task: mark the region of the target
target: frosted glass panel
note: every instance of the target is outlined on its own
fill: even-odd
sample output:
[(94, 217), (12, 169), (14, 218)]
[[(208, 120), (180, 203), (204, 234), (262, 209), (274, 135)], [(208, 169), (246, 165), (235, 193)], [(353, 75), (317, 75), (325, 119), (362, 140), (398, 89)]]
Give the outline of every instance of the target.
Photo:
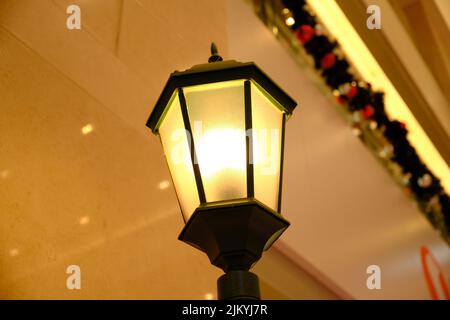
[(233, 199), (246, 197), (247, 193), (246, 186), (246, 153), (245, 120), (244, 81), (238, 80), (188, 87), (184, 89), (190, 121), (194, 139), (198, 162), (201, 174), (207, 202)]
[(190, 154), (188, 140), (188, 134), (185, 130), (180, 107), (177, 90), (176, 90), (169, 104), (170, 106), (164, 119), (162, 125), (159, 129), (159, 132), (165, 153), (166, 158), (181, 208), (186, 221), (187, 221), (194, 211), (199, 205), (199, 199)]
[(281, 142), (282, 132), (282, 111), (275, 106), (277, 102), (269, 98), (265, 92), (252, 82), (251, 87), (253, 135), (254, 175), (254, 180), (255, 198), (277, 212), (280, 172)]

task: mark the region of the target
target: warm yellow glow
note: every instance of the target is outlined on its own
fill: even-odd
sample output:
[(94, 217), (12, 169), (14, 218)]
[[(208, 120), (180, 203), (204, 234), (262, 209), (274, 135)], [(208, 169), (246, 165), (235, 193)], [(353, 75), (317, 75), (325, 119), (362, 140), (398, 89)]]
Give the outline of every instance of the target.
[(170, 184), (170, 182), (166, 180), (161, 181), (158, 185), (158, 188), (161, 190), (167, 190), (165, 189), (169, 188)]
[(406, 123), (409, 132), (408, 137), (410, 142), (416, 149), (418, 154), (425, 163), (437, 177), (441, 179), (441, 183), (446, 191), (450, 193), (450, 169), (422, 128), (408, 107), (374, 58), (340, 8), (334, 0), (308, 0), (308, 2), (317, 13), (324, 24), (337, 40), (345, 52), (347, 57), (357, 69), (365, 81), (370, 82), (375, 90), (380, 90), (385, 92), (385, 104), (387, 114), (392, 118)]
[(272, 32), (276, 35), (278, 35), (279, 30), (277, 30), (279, 29), (275, 26), (272, 27)]
[(245, 126), (244, 80), (235, 80), (188, 87), (184, 88), (188, 112), (194, 140), (199, 168), (207, 202), (242, 198), (246, 196), (246, 151)]
[(285, 22), (287, 26), (291, 26), (295, 24), (295, 19), (293, 17), (290, 17), (286, 18)]
[(280, 171), (282, 124), (282, 112), (277, 106), (277, 102), (270, 98), (263, 89), (252, 83), (251, 87), (252, 107), (253, 143), (254, 182), (255, 198), (276, 211), (278, 210), (278, 195), (280, 175)]
[(86, 124), (86, 125), (82, 127), (81, 131), (83, 135), (86, 135), (92, 132), (93, 130), (93, 125), (91, 124)]
[(360, 136), (362, 132), (361, 131), (359, 128), (355, 127), (352, 128), (352, 133), (356, 136)]
[(81, 225), (85, 225), (89, 224), (90, 220), (89, 216), (84, 216), (79, 219), (79, 224)]
[(208, 300), (212, 300), (214, 297), (215, 296), (211, 293), (207, 293), (206, 295), (205, 293), (205, 299)]
[[(214, 130), (210, 130), (196, 141), (196, 146), (198, 158), (201, 160), (202, 177), (208, 178), (221, 172), (221, 171), (234, 170), (238, 170), (245, 174), (246, 166), (246, 156), (245, 133), (243, 130), (235, 129), (218, 129)], [(245, 152), (236, 152), (236, 150), (241, 150)]]
[(186, 131), (184, 129), (184, 123), (182, 117), (180, 104), (177, 91), (175, 91), (170, 101), (167, 113), (159, 130), (161, 140), (176, 192), (185, 219), (188, 220), (191, 215), (198, 206), (199, 202), (198, 194), (192, 165), (190, 157), (189, 146), (189, 142)]
[[(253, 143), (253, 153), (249, 153), (251, 163), (254, 164), (254, 197), (274, 210), (278, 209), (278, 197), (280, 170), (282, 123), (283, 112), (280, 105), (263, 89), (252, 81), (250, 85), (253, 129), (246, 133), (245, 79), (192, 86), (183, 88), (190, 128), (192, 135), (186, 130), (179, 97), (176, 91), (171, 98), (168, 109), (159, 129), (159, 133), (180, 205), (187, 221), (199, 204), (199, 198), (195, 174), (199, 174), (207, 202), (211, 202), (245, 198), (247, 194), (247, 134)], [(192, 141), (195, 148), (194, 167), (191, 160), (190, 146)], [(169, 187), (169, 181), (161, 181), (158, 186), (161, 191)]]
[(11, 249), (9, 250), (9, 254), (11, 257), (15, 257), (19, 255), (19, 250), (16, 248)]

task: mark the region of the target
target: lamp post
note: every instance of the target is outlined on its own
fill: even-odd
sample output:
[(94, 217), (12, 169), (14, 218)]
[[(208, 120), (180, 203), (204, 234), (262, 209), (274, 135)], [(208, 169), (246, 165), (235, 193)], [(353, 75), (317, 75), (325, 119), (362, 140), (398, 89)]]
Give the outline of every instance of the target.
[(253, 63), (242, 63), (231, 60), (225, 61), (218, 55), (216, 46), (212, 43), (209, 63), (195, 66), (185, 71), (172, 73), (147, 122), (147, 126), (160, 137), (185, 224), (179, 239), (206, 253), (212, 264), (222, 269), (226, 273), (218, 279), (218, 299), (260, 299), (258, 277), (248, 270), (260, 259), (264, 250), (268, 249), (290, 224), (280, 215), (285, 123), (297, 104)]

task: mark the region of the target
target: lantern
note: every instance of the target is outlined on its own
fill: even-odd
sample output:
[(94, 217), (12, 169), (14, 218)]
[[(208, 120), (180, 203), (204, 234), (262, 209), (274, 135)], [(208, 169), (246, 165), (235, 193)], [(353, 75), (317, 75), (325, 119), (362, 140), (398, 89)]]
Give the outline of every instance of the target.
[[(179, 239), (205, 252), (212, 263), (226, 272), (223, 279), (219, 279), (219, 286), (228, 287), (240, 277), (254, 284), (254, 275), (248, 272), (252, 266), (290, 224), (280, 215), (285, 123), (297, 104), (264, 73), (253, 63), (242, 63), (231, 60), (223, 62), (213, 43), (209, 63), (195, 66), (185, 71), (172, 73), (147, 122), (147, 126), (160, 137), (185, 224)], [(246, 295), (257, 297), (256, 289)]]

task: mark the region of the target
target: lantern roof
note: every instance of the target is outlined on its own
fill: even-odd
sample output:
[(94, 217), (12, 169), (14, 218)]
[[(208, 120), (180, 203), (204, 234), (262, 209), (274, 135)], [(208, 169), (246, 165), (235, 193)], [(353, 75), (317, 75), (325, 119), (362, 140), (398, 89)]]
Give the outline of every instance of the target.
[(188, 86), (198, 85), (231, 80), (246, 79), (252, 80), (260, 86), (281, 105), (280, 106), (287, 115), (291, 115), (297, 104), (290, 96), (286, 93), (268, 76), (253, 62), (243, 63), (231, 60), (225, 61), (218, 61), (210, 63), (196, 65), (191, 68), (184, 71), (176, 71), (171, 74), (146, 124), (155, 134), (158, 130), (158, 124), (163, 116), (173, 94), (176, 89)]

